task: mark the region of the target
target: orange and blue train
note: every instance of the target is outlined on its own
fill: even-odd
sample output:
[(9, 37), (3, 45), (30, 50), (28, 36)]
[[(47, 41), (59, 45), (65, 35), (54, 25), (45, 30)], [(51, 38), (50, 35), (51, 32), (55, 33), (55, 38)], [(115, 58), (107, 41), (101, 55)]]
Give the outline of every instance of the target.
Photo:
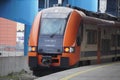
[(53, 67), (66, 68), (78, 65), (79, 62), (87, 64), (94, 63), (99, 63), (103, 61), (120, 59), (120, 22), (116, 20), (109, 20), (109, 18), (105, 19), (104, 18), (102, 19), (98, 17), (91, 16), (87, 16), (84, 12), (79, 10), (66, 7), (53, 7), (45, 9), (44, 9), (39, 12), (34, 20), (30, 34), (29, 41), (29, 50), (28, 55), (29, 61), (28, 61), (30, 69), (33, 70), (37, 68), (46, 67)]

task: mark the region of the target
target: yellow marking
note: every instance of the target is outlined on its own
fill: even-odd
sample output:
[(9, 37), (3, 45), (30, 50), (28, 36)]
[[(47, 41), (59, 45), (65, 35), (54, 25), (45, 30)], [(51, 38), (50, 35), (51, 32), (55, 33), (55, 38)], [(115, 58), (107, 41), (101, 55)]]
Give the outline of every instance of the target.
[(120, 63), (120, 62), (116, 62), (116, 63), (107, 64), (105, 65), (92, 68), (85, 70), (77, 72), (73, 74), (72, 74), (60, 79), (61, 80), (68, 80), (74, 77), (87, 72), (93, 71), (97, 69), (102, 68), (108, 66), (110, 66), (114, 64)]

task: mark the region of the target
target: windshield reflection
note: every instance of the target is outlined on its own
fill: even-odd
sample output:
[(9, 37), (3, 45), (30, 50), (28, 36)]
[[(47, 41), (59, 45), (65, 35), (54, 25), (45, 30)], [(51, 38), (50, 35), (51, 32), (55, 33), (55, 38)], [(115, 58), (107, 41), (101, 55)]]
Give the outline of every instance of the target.
[(65, 27), (66, 21), (66, 19), (62, 18), (42, 18), (41, 21), (40, 34), (43, 35), (63, 35)]

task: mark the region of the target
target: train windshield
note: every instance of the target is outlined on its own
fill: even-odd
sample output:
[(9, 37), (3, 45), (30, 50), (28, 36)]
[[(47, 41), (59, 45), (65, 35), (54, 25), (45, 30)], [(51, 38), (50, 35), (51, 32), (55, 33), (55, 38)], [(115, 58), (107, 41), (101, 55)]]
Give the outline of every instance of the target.
[(63, 35), (66, 23), (66, 19), (64, 18), (43, 18), (41, 19), (41, 23), (40, 34), (43, 35)]

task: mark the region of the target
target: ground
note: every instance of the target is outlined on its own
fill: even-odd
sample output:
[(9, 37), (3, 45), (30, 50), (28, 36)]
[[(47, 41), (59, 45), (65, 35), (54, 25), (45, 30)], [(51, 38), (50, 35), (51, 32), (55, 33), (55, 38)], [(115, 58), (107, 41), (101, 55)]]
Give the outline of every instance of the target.
[(27, 72), (23, 70), (21, 72), (17, 72), (11, 73), (6, 76), (4, 76), (0, 77), (0, 80), (33, 80), (37, 78), (38, 77), (33, 76), (31, 71), (29, 72)]

